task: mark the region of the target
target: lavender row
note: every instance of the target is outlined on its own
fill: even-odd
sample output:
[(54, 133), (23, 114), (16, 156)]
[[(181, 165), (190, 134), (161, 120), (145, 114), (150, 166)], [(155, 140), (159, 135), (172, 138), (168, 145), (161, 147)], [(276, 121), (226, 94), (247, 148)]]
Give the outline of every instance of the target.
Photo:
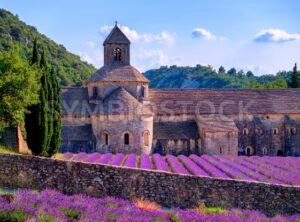
[(92, 153), (94, 154), (89, 154), (89, 155), (85, 160), (85, 162), (91, 163), (96, 162), (99, 158), (100, 160), (101, 154), (99, 153)]
[(135, 168), (136, 166), (136, 155), (134, 154), (129, 154), (125, 162), (125, 165), (123, 166)]
[(181, 154), (178, 158), (186, 168), (189, 171), (194, 175), (201, 176), (209, 176), (209, 175), (206, 171), (201, 168), (190, 159), (187, 157), (182, 155)]
[(270, 157), (268, 158), (260, 158), (260, 160), (265, 162), (266, 164), (271, 165), (273, 166), (271, 167), (275, 167), (286, 172), (291, 172), (296, 173), (293, 175), (297, 175), (299, 171), (299, 169), (295, 168), (297, 167), (287, 165), (287, 164), (282, 161), (280, 161), (277, 159), (271, 159)]
[(269, 180), (270, 179), (266, 176), (244, 166), (240, 164), (233, 162), (231, 158), (227, 156), (214, 156), (214, 157), (223, 162), (230, 167), (236, 170), (238, 170), (255, 180), (261, 181), (264, 182), (268, 182)]
[(72, 159), (73, 155), (73, 153), (67, 152), (65, 154), (64, 152), (64, 157), (62, 157), (66, 160), (68, 160)]
[(273, 168), (270, 169), (266, 166), (268, 165), (261, 165), (260, 161), (253, 158), (245, 158), (241, 157), (244, 159), (249, 162), (258, 166), (261, 168), (261, 172), (277, 180), (279, 180), (283, 182), (288, 184), (295, 185), (300, 184), (300, 180), (296, 178), (292, 178), (292, 175), (285, 175), (281, 174)]
[(271, 183), (282, 184), (287, 184), (287, 182), (286, 181), (281, 179), (282, 178), (278, 178), (278, 176), (274, 175), (273, 171), (269, 170), (266, 168), (261, 167), (257, 165), (245, 160), (245, 158), (241, 158), (243, 157), (239, 158), (234, 158), (235, 161), (245, 166), (246, 166), (251, 169), (256, 171), (269, 177), (271, 181), (274, 181)]
[(153, 160), (155, 167), (156, 170), (164, 171), (168, 171), (168, 166), (163, 157), (159, 154), (153, 154)]
[(98, 163), (103, 164), (108, 164), (112, 157), (112, 154), (110, 153), (105, 153), (107, 154), (103, 154), (98, 162)]
[(152, 169), (152, 167), (149, 155), (145, 154), (141, 154), (140, 159), (140, 168), (143, 169)]
[(77, 154), (73, 159), (73, 160), (78, 161), (82, 161), (89, 155), (87, 153), (81, 152)]
[(254, 180), (250, 177), (244, 174), (238, 170), (237, 169), (233, 169), (229, 167), (225, 164), (217, 160), (213, 157), (208, 155), (203, 155), (202, 157), (209, 162), (233, 178), (238, 179), (251, 181)]
[(121, 153), (117, 153), (119, 154), (116, 154), (111, 162), (111, 165), (116, 166), (121, 166), (122, 163), (125, 155)]
[(225, 178), (231, 178), (226, 174), (221, 171), (217, 168), (202, 158), (194, 154), (193, 153), (190, 157), (191, 161), (192, 160), (201, 167), (207, 172), (208, 172), (210, 176), (214, 177)]
[(178, 160), (175, 156), (171, 155), (168, 154), (166, 157), (167, 162), (170, 164), (172, 172), (176, 173), (185, 174), (190, 174)]

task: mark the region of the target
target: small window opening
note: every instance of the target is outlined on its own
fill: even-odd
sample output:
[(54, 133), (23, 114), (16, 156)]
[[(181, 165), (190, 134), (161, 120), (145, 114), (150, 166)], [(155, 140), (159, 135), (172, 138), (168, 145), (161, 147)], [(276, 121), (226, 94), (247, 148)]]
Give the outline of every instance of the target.
[(126, 133), (124, 135), (124, 145), (129, 145), (129, 135), (130, 134)]
[(121, 49), (120, 48), (116, 48), (114, 51), (114, 60), (117, 61), (121, 61)]
[(249, 156), (251, 155), (251, 148), (247, 148), (246, 151), (246, 155)]
[(143, 135), (144, 137), (144, 146), (149, 146), (149, 132), (147, 131), (143, 133), (145, 134)]
[(277, 152), (277, 156), (283, 156), (283, 151), (282, 150), (278, 150)]
[(262, 151), (263, 151), (263, 155), (266, 155), (267, 153), (267, 148), (265, 146)]
[(93, 97), (96, 98), (98, 96), (97, 87), (93, 87)]
[(278, 134), (278, 129), (276, 128), (273, 129), (273, 134), (276, 135)]
[(108, 133), (104, 133), (105, 146), (106, 145), (108, 145), (109, 141), (109, 137)]
[(249, 129), (245, 128), (243, 130), (243, 135), (248, 135), (248, 130)]
[(297, 133), (297, 129), (294, 127), (293, 126), (290, 130), (290, 132), (292, 135), (296, 135)]

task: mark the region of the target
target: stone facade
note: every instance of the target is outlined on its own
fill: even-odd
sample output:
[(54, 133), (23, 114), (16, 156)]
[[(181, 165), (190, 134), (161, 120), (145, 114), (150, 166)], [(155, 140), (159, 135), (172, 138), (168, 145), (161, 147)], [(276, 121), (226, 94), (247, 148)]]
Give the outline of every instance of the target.
[(63, 121), (62, 151), (70, 151), (74, 152), (85, 151), (136, 153), (149, 153), (158, 152), (162, 154), (171, 153), (175, 155), (192, 153), (201, 154), (209, 153), (214, 154), (245, 155), (287, 155), (300, 156), (300, 112), (299, 89), (241, 89), (209, 90), (205, 89), (193, 90), (185, 89), (171, 90), (149, 89), (149, 80), (130, 64), (130, 41), (116, 25), (104, 42), (104, 65), (84, 83), (82, 87), (74, 88), (63, 88), (61, 93), (64, 116)]
[(89, 164), (78, 162), (65, 161), (46, 158), (29, 156), (0, 154), (0, 187), (7, 187), (18, 188), (39, 189), (52, 188), (68, 194), (83, 193), (98, 197), (109, 196), (113, 196), (126, 199), (143, 198), (156, 202), (165, 207), (171, 207), (190, 208), (198, 206), (200, 203), (204, 203), (208, 206), (215, 206), (227, 208), (238, 208), (259, 210), (269, 215), (282, 213), (287, 214), (299, 213), (300, 203), (300, 186), (285, 186), (225, 179), (191, 176), (129, 168), (122, 168), (96, 164)]

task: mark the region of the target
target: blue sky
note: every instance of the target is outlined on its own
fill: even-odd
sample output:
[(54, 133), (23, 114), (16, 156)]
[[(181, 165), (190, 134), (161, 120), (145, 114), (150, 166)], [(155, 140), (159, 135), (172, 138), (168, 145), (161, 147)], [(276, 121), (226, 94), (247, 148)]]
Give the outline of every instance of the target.
[(65, 45), (67, 49), (76, 54), (80, 55), (82, 59), (100, 67), (103, 62), (102, 42), (116, 19), (132, 42), (131, 63), (142, 71), (152, 68), (156, 68), (162, 65), (187, 65), (192, 66), (196, 64), (211, 65), (217, 69), (221, 64), (227, 69), (233, 67), (246, 70), (253, 70), (256, 74), (269, 73), (275, 73), (279, 70), (290, 70), (295, 62), (300, 63), (300, 1), (294, 0), (187, 0), (117, 0), (110, 1), (96, 0), (56, 0), (48, 1), (28, 0), (24, 1), (12, 0), (0, 0), (0, 7), (6, 9), (19, 16), (26, 23), (37, 27), (39, 31), (59, 43)]

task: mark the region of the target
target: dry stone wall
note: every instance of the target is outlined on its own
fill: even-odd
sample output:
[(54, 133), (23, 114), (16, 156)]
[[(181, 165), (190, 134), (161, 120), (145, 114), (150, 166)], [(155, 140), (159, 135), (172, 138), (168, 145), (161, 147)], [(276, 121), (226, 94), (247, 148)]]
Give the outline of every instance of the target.
[(208, 206), (216, 206), (228, 208), (241, 208), (254, 209), (262, 211), (269, 215), (281, 213), (289, 214), (294, 213), (299, 213), (300, 205), (300, 187), (283, 186), (260, 183), (191, 176), (126, 168), (121, 168), (103, 165), (83, 163), (20, 155), (16, 155), (0, 154), (0, 186), (19, 188), (39, 189), (52, 188), (63, 192), (67, 194), (82, 193), (100, 197), (105, 196), (113, 196), (126, 199), (139, 198), (143, 197), (150, 200), (158, 203), (165, 207), (172, 207), (189, 208), (194, 207), (201, 203), (205, 203)]

